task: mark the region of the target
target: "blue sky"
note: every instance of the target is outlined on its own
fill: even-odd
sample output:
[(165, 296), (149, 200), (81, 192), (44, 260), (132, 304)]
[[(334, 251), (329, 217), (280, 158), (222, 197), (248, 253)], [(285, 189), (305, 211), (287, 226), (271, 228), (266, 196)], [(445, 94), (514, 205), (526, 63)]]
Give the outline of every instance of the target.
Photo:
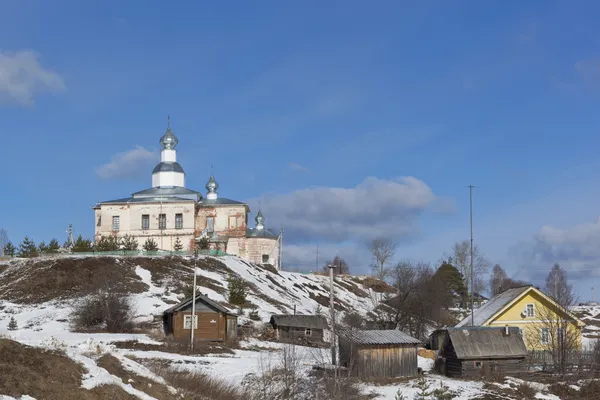
[(0, 157), (3, 169), (0, 223), (15, 243), (27, 233), (37, 241), (65, 237), (65, 228), (72, 222), (77, 233), (93, 236), (93, 205), (98, 201), (122, 197), (151, 185), (150, 172), (158, 157), (158, 138), (164, 133), (168, 112), (180, 142), (178, 156), (187, 173), (187, 186), (203, 191), (213, 163), (222, 196), (247, 201), (255, 211), (260, 198), (268, 226), (286, 229), (286, 259), (292, 267), (313, 267), (317, 243), (323, 259), (340, 253), (357, 272), (366, 272), (369, 259), (363, 243), (377, 233), (399, 241), (398, 257), (438, 261), (457, 240), (468, 239), (468, 184), (475, 184), (474, 239), (493, 263), (501, 263), (512, 276), (537, 281), (556, 260), (569, 270), (583, 299), (588, 299), (591, 285), (600, 284), (600, 196), (598, 170), (600, 75), (600, 5), (592, 1), (487, 1), (360, 2), (356, 1), (232, 3), (135, 1), (26, 1), (0, 3)]

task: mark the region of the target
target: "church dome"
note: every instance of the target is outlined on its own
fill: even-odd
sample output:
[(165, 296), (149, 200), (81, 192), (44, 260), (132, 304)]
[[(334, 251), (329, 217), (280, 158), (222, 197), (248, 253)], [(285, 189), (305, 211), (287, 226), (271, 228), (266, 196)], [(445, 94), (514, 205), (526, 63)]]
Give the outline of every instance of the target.
[(214, 193), (218, 190), (219, 186), (213, 175), (211, 175), (205, 187), (209, 193)]
[(157, 164), (152, 173), (154, 174), (160, 172), (175, 172), (184, 173), (184, 171), (180, 164), (176, 162), (164, 162), (164, 161)]
[(166, 132), (160, 139), (160, 143), (164, 150), (165, 149), (174, 149), (178, 143), (178, 140), (169, 127)]

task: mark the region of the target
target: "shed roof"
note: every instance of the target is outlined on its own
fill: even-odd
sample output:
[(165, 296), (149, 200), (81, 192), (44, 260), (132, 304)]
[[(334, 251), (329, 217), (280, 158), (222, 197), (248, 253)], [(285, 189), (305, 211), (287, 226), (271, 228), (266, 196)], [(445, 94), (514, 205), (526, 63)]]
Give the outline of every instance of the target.
[(471, 324), (471, 315), (469, 315), (457, 324), (456, 327), (472, 326), (481, 326), (493, 316), (500, 311), (507, 305), (532, 287), (530, 285), (516, 288), (509, 289), (499, 294), (474, 311), (473, 316), (473, 324)]
[(391, 329), (393, 330), (344, 330), (340, 332), (340, 336), (344, 337), (354, 343), (368, 345), (381, 345), (404, 344), (420, 344), (421, 341), (399, 330)]
[(327, 321), (324, 316), (320, 315), (297, 315), (277, 314), (271, 316), (270, 323), (275, 325), (282, 326), (305, 328), (318, 329), (328, 329), (328, 325)]
[[(200, 294), (196, 294), (196, 303), (202, 302), (217, 311), (225, 313), (225, 314), (234, 315), (230, 310), (211, 299), (207, 296)], [(188, 306), (192, 303), (193, 299), (191, 296), (178, 304), (164, 311), (164, 314), (172, 313), (180, 310)]]
[(525, 357), (528, 353), (521, 334), (518, 327), (508, 327), (509, 335), (505, 337), (504, 332), (506, 327), (467, 327), (463, 328), (448, 328), (448, 337), (451, 341), (458, 359), (496, 359), (519, 358)]

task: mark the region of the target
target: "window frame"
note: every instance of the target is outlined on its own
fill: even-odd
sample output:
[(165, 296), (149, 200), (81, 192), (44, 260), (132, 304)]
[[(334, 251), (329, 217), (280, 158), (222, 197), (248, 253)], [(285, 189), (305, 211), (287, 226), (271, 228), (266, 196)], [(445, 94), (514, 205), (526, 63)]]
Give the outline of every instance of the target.
[(548, 328), (541, 328), (540, 331), (540, 343), (546, 345), (550, 343), (550, 332)]
[(167, 229), (167, 221), (166, 214), (162, 213), (158, 215), (158, 221), (159, 229), (162, 230)]
[(141, 229), (144, 230), (149, 230), (150, 228), (150, 215), (148, 214), (142, 214), (141, 219)]
[(305, 336), (310, 336), (308, 337), (312, 336), (312, 329), (310, 328), (305, 328)]
[[(190, 314), (186, 314), (185, 316), (184, 314), (183, 325), (183, 329), (186, 330), (190, 330), (192, 325), (192, 315)], [(194, 330), (198, 330), (198, 317), (196, 314), (193, 319), (194, 323)]]
[(482, 361), (474, 361), (474, 364), (475, 368), (482, 368), (483, 364), (482, 365)]
[[(269, 258), (270, 258), (269, 254), (262, 254), (261, 258), (262, 262), (263, 263), (267, 263), (269, 262)], [(266, 256), (266, 261), (265, 259)]]
[[(533, 303), (530, 303), (526, 304), (526, 318), (535, 318), (535, 304)], [(530, 306), (531, 308), (531, 315), (530, 312)]]
[[(215, 218), (214, 216), (207, 216), (206, 219), (206, 231), (211, 233), (214, 232)], [(209, 222), (209, 221), (211, 221), (210, 225)]]
[(183, 213), (176, 213), (175, 216), (175, 229), (183, 229)]
[(111, 230), (114, 232), (119, 232), (120, 230), (120, 216), (118, 215), (113, 215), (112, 218), (112, 223)]

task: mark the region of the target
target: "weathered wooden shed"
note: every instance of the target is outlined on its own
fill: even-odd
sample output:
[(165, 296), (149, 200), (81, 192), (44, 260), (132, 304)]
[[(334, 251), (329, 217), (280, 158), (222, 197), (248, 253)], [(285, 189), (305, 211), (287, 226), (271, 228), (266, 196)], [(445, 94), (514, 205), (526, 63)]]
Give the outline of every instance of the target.
[(521, 372), (526, 369), (526, 362), (527, 350), (525, 344), (518, 328), (505, 326), (506, 327), (472, 327), (448, 328), (436, 364), (437, 371), (451, 377), (477, 378), (493, 376), (495, 373), (506, 374)]
[(300, 342), (318, 344), (324, 344), (324, 330), (328, 329), (328, 323), (324, 316), (320, 315), (293, 315), (280, 314), (271, 316), (270, 323), (275, 331), (277, 339), (283, 342)]
[(447, 331), (446, 327), (441, 329), (437, 329), (432, 332), (429, 336), (425, 345), (426, 348), (432, 350), (439, 351), (443, 344), (446, 334), (447, 336)]
[[(235, 339), (237, 336), (237, 316), (221, 305), (204, 295), (198, 294), (196, 297), (194, 331), (194, 341), (222, 341)], [(184, 300), (180, 303), (164, 311), (163, 316), (163, 328), (166, 335), (171, 336), (176, 339), (190, 339), (192, 323), (192, 297)]]
[(410, 336), (398, 330), (345, 330), (339, 333), (339, 357), (340, 365), (351, 370), (352, 375), (361, 378), (406, 377), (417, 375), (418, 371), (417, 358), (417, 352), (421, 342), (417, 339)]

